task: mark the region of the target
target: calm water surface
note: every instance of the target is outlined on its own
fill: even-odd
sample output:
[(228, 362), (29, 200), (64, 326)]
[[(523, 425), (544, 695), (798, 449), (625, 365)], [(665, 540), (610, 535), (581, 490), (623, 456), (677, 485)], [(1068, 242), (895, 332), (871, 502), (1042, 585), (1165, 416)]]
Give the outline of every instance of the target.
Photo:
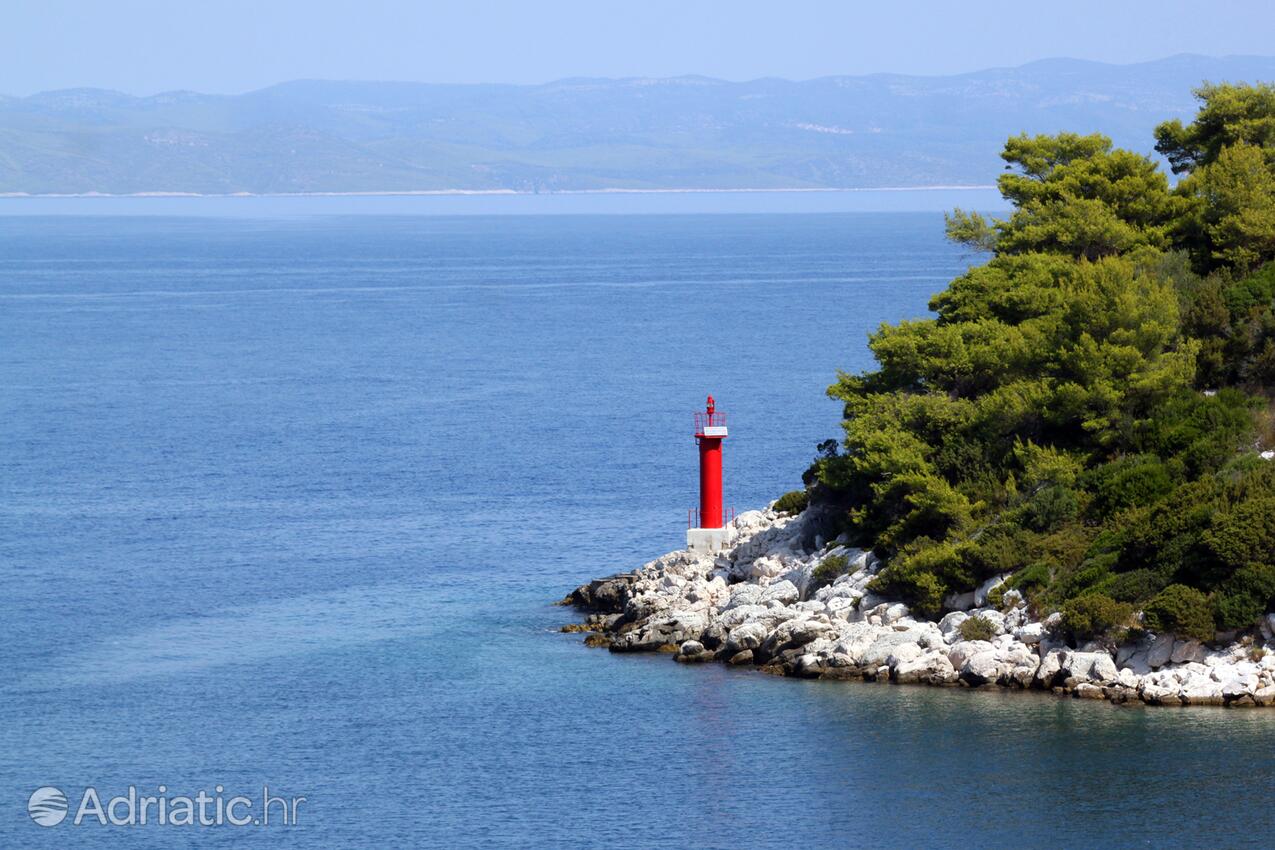
[[(1040, 696), (785, 680), (712, 666), (687, 669), (662, 657), (614, 657), (555, 630), (572, 615), (549, 604), (578, 582), (640, 563), (680, 544), (696, 481), (690, 415), (710, 390), (733, 418), (727, 461), (728, 501), (742, 511), (794, 487), (817, 442), (837, 433), (838, 407), (822, 394), (837, 370), (867, 367), (866, 334), (882, 322), (924, 315), (928, 298), (974, 259), (943, 242), (941, 217), (927, 213), (762, 216), (140, 218), (6, 218), (0, 228), (0, 610), (0, 847), (789, 847), (1265, 847), (1275, 826), (1275, 712), (1128, 709)], [(76, 806), (86, 785), (114, 797), (133, 785), (142, 793), (271, 792), (304, 797), (297, 827), (38, 827), (27, 817), (27, 795), (43, 784), (62, 787)]]

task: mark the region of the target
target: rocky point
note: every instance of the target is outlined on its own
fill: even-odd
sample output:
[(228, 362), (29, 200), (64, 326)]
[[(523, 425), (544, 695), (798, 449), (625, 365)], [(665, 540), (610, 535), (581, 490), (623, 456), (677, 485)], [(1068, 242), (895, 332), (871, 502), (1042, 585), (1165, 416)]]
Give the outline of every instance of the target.
[[(730, 547), (715, 556), (685, 551), (671, 552), (632, 572), (599, 579), (577, 588), (563, 601), (589, 613), (586, 622), (566, 628), (591, 630), (586, 642), (618, 652), (669, 652), (678, 662), (718, 661), (788, 676), (978, 687), (994, 686), (1046, 690), (1078, 697), (1163, 705), (1275, 705), (1275, 615), (1268, 615), (1257, 630), (1221, 647), (1144, 632), (1136, 641), (1113, 647), (1097, 644), (1070, 646), (1057, 632), (1058, 613), (1034, 620), (1022, 596), (1013, 590), (994, 592), (1002, 580), (992, 579), (973, 592), (947, 599), (948, 613), (936, 621), (915, 617), (905, 604), (879, 597), (867, 588), (882, 564), (869, 552), (848, 547), (844, 538), (824, 540), (828, 516), (813, 507), (794, 517), (768, 510), (744, 512), (730, 524)], [(837, 555), (846, 560), (846, 570), (827, 584), (816, 577), (816, 566)], [(961, 627), (969, 618), (980, 618), (977, 630)]]

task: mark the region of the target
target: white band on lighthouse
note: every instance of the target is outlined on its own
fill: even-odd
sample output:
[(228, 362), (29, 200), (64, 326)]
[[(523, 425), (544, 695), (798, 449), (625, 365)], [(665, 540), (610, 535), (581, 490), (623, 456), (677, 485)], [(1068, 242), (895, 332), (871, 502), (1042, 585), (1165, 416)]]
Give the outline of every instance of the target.
[(702, 430), (702, 435), (706, 437), (728, 437), (728, 430), (726, 426), (705, 426)]

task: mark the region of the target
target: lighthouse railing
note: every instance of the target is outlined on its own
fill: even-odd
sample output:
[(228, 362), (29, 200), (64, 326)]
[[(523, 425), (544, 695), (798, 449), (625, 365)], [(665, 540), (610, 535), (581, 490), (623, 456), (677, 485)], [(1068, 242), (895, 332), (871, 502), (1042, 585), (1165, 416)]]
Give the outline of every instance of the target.
[[(701, 528), (700, 508), (690, 508), (688, 511), (688, 528)], [(735, 511), (733, 507), (723, 507), (723, 527), (730, 526), (734, 520), (736, 515)]]
[(727, 427), (727, 414), (723, 412), (706, 413), (708, 412), (698, 412), (694, 414), (696, 434), (702, 433), (706, 427)]

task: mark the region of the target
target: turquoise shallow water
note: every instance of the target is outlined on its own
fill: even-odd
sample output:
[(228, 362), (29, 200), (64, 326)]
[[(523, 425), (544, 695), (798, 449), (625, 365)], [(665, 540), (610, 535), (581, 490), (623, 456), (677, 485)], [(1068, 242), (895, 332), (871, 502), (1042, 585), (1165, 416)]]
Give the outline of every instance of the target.
[[(0, 607), (0, 846), (569, 847), (1266, 846), (1275, 823), (1275, 712), (1134, 709), (1030, 695), (783, 680), (712, 666), (686, 669), (664, 657), (612, 657), (555, 631), (572, 614), (548, 604), (581, 581), (635, 565), (680, 544), (696, 481), (690, 414), (711, 390), (732, 419), (726, 473), (729, 503), (747, 510), (794, 486), (817, 441), (837, 433), (838, 407), (822, 395), (837, 370), (868, 366), (865, 335), (883, 321), (924, 314), (927, 298), (973, 259), (943, 242), (941, 216), (928, 214), (482, 217), (303, 216), (269, 219), (10, 217), (0, 229)], [(27, 796), (40, 785), (121, 795), (131, 783), (143, 794), (213, 792), (305, 796), (296, 827), (36, 826), (27, 815)]]

